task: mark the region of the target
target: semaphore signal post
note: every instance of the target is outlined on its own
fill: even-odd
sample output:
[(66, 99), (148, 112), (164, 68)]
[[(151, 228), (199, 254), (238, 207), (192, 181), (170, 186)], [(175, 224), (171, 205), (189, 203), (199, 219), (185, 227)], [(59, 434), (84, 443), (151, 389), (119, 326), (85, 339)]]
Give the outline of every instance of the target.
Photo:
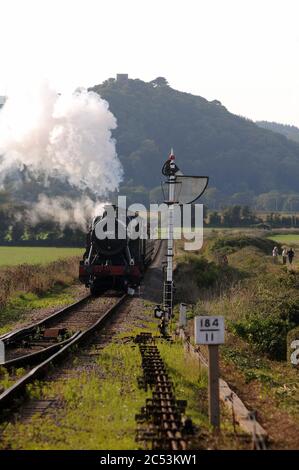
[(175, 163), (175, 157), (172, 150), (168, 159), (164, 165), (161, 173), (169, 178), (166, 183), (168, 186), (168, 200), (163, 201), (168, 205), (168, 232), (167, 251), (166, 258), (167, 256), (166, 278), (164, 279), (163, 296), (163, 304), (165, 315), (167, 321), (172, 318), (173, 304), (173, 260), (174, 252), (173, 254), (174, 238), (174, 206), (177, 202), (175, 199), (175, 194), (176, 174), (179, 170)]
[(196, 201), (204, 192), (208, 184), (209, 178), (205, 176), (187, 176), (182, 173), (176, 163), (176, 159), (172, 148), (169, 156), (162, 169), (162, 174), (167, 178), (163, 185), (164, 201), (168, 208), (167, 246), (167, 255), (166, 274), (164, 279), (163, 294), (163, 306), (165, 318), (167, 322), (173, 317), (173, 297), (174, 293), (173, 274), (174, 240), (174, 210), (176, 205), (190, 204)]

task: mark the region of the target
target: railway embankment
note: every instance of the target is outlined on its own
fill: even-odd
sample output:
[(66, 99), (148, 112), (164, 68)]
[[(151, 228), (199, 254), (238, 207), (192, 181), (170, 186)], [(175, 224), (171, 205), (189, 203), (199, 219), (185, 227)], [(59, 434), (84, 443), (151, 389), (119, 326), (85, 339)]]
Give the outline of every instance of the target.
[[(296, 266), (284, 265), (280, 259), (274, 264), (272, 257), (272, 248), (276, 242), (265, 238), (226, 233), (221, 235), (215, 231), (206, 241), (200, 253), (185, 253), (179, 245), (177, 252), (176, 282), (178, 298), (190, 303), (189, 318), (199, 314), (224, 315), (226, 324), (226, 343), (220, 347), (221, 369), (224, 378), (239, 395), (251, 410), (256, 410), (259, 421), (269, 434), (271, 448), (298, 449), (299, 423), (298, 419), (299, 400), (298, 371), (291, 363), (288, 351), (288, 335), (299, 325), (299, 275)], [(188, 278), (188, 284), (184, 281)]]
[(43, 264), (22, 264), (14, 266), (0, 267), (0, 334), (43, 317), (58, 308), (73, 302), (85, 294), (85, 290), (84, 286), (80, 286), (77, 280), (78, 274), (78, 257), (70, 257)]

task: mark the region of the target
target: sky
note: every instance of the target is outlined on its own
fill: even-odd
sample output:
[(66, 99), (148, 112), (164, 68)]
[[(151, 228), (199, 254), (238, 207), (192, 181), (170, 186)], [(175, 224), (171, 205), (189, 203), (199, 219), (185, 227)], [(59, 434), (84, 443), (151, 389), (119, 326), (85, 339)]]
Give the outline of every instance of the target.
[(0, 95), (6, 94), (15, 86), (22, 86), (22, 82), (47, 78), (60, 92), (80, 86), (89, 87), (119, 73), (128, 73), (130, 77), (148, 81), (160, 76), (166, 77), (173, 88), (205, 97), (209, 100), (218, 99), (232, 112), (256, 120), (274, 121), (299, 126), (299, 0), (0, 0)]

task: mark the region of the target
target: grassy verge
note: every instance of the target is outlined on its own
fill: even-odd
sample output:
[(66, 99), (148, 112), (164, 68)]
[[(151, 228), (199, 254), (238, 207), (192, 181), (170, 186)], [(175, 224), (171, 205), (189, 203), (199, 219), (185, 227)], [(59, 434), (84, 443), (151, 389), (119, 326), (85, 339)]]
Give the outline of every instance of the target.
[[(134, 343), (132, 338), (142, 331), (150, 331), (157, 335), (157, 324), (151, 320), (152, 308), (146, 302), (146, 307), (139, 302), (137, 319), (119, 327), (123, 331), (115, 335), (110, 343), (102, 349), (91, 347), (94, 358), (87, 367), (82, 356), (76, 354), (62, 377), (47, 383), (39, 382), (28, 388), (28, 393), (31, 398), (47, 400), (55, 399), (57, 407), (43, 415), (36, 413), (28, 422), (17, 421), (4, 426), (0, 443), (1, 449), (93, 449), (97, 450), (132, 449), (143, 448), (147, 444), (135, 442), (136, 427), (135, 416), (146, 403), (146, 398), (151, 396), (150, 389), (146, 392), (138, 387), (138, 377), (142, 376), (141, 357), (138, 346)], [(157, 344), (174, 384), (177, 399), (186, 399), (188, 403), (186, 415), (191, 417), (197, 428), (194, 448), (234, 448), (239, 443), (232, 434), (231, 418), (223, 411), (223, 433), (221, 437), (215, 437), (209, 428), (207, 413), (207, 378), (206, 371), (199, 368), (199, 363), (186, 354), (180, 342), (170, 343), (159, 340)], [(141, 325), (140, 314), (142, 307), (144, 312)]]
[(23, 307), (34, 308), (32, 303), (37, 302), (38, 298), (45, 297), (49, 296), (49, 290), (55, 293), (55, 289), (69, 285), (77, 279), (78, 273), (78, 264), (79, 258), (73, 257), (43, 265), (21, 265), (14, 267), (2, 268), (0, 271), (0, 326), (8, 319), (18, 319), (18, 314)]
[(0, 312), (0, 336), (13, 328), (15, 322), (25, 319), (27, 313), (33, 310), (60, 307), (67, 305), (75, 301), (75, 297), (71, 292), (67, 285), (56, 285), (50, 290), (40, 294), (28, 293), (17, 293), (9, 300), (4, 308)]
[[(262, 398), (272, 402), (274, 406), (289, 413), (295, 421), (299, 424), (299, 394), (298, 371), (285, 362), (269, 360), (267, 357), (258, 356), (242, 341), (238, 341), (238, 348), (236, 348), (236, 341), (231, 338), (221, 349), (223, 368), (227, 370), (231, 363), (235, 369), (242, 377), (245, 384), (254, 386), (259, 383), (259, 393)], [(233, 373), (230, 377), (234, 382)]]
[[(192, 279), (194, 286), (192, 293), (196, 292), (194, 303), (193, 314), (225, 315), (227, 334), (226, 343), (221, 349), (224, 378), (229, 379), (234, 387), (245, 394), (244, 398), (249, 399), (251, 391), (256, 407), (261, 397), (268, 397), (270, 414), (278, 409), (286, 411), (298, 424), (299, 398), (299, 389), (296, 378), (298, 371), (293, 369), (287, 356), (287, 335), (299, 322), (299, 274), (296, 269), (292, 270), (272, 261), (271, 250), (274, 241), (241, 235), (223, 235), (215, 234), (205, 244), (201, 254), (189, 255), (183, 252), (180, 246), (178, 250), (177, 289), (187, 295), (190, 290), (189, 281), (187, 290), (184, 285), (184, 278)], [(220, 259), (225, 253), (229, 264), (223, 265)]]
[(5, 367), (1, 366), (0, 367), (0, 393), (1, 393), (12, 385), (17, 380), (21, 378), (25, 373), (26, 372), (24, 368), (19, 368), (14, 370), (13, 374), (9, 374)]
[[(297, 271), (288, 269), (284, 266), (272, 263), (271, 250), (275, 242), (270, 240), (241, 236), (210, 239), (203, 251), (203, 255), (182, 253), (178, 258), (177, 277), (178, 291), (182, 289), (185, 301), (191, 286), (185, 286), (184, 279), (191, 278), (195, 288), (190, 291), (197, 297), (195, 311), (199, 313), (225, 314), (228, 329), (252, 345), (257, 352), (268, 355), (271, 359), (286, 360), (287, 344), (287, 333), (299, 323), (299, 275)], [(224, 255), (227, 259), (227, 265), (222, 262)]]
[(92, 449), (96, 450), (115, 449), (134, 449), (138, 447), (135, 442), (135, 414), (144, 403), (147, 395), (144, 391), (139, 389), (137, 385), (137, 377), (140, 373), (140, 357), (138, 349), (128, 345), (119, 343), (107, 345), (99, 359), (95, 361), (95, 366), (98, 370), (90, 371), (81, 371), (80, 380), (76, 377), (69, 377), (67, 381), (59, 380), (43, 385), (36, 385), (30, 392), (33, 397), (38, 398), (50, 399), (54, 397), (60, 404), (59, 408), (43, 417), (39, 413), (35, 414), (30, 423), (14, 425), (8, 425), (4, 431), (1, 443), (1, 448), (42, 449)]
[(220, 407), (221, 417), (221, 433), (217, 434), (214, 433), (209, 423), (208, 412), (208, 394), (207, 390), (208, 384), (207, 370), (199, 364), (198, 360), (188, 354), (184, 349), (180, 341), (178, 341), (173, 344), (166, 342), (159, 343), (159, 349), (173, 383), (177, 400), (187, 400), (186, 415), (191, 418), (196, 430), (195, 437), (191, 439), (191, 447), (195, 449), (243, 449), (250, 446), (250, 437), (244, 435), (238, 427), (234, 430), (232, 419), (231, 415), (222, 402)]

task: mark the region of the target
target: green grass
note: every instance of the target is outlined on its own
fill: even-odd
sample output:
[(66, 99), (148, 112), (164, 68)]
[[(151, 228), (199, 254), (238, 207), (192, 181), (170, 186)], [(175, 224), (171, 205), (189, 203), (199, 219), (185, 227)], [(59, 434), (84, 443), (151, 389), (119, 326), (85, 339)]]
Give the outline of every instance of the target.
[[(287, 333), (298, 324), (299, 305), (298, 286), (298, 272), (293, 265), (291, 271), (288, 265), (284, 267), (281, 263), (273, 264), (270, 247), (263, 249), (265, 239), (254, 239), (250, 236), (246, 242), (234, 247), (234, 251), (228, 254), (228, 265), (237, 275), (234, 283), (229, 286), (226, 282), (218, 292), (214, 287), (207, 293), (201, 285), (200, 296), (201, 300), (196, 303), (195, 310), (196, 314), (203, 314), (224, 315), (226, 319), (227, 336), (226, 343), (221, 349), (222, 358), (241, 373), (247, 383), (254, 381), (260, 384), (264, 394), (272, 397), (277, 403), (277, 407), (286, 411), (298, 420), (299, 400), (299, 389), (296, 376), (299, 372), (290, 366), (288, 355), (286, 355)], [(216, 243), (211, 240), (206, 241), (204, 255), (212, 257), (214, 248), (232, 244), (237, 239), (214, 235)], [(294, 240), (299, 244), (299, 234), (271, 234), (271, 239), (281, 244), (295, 245)], [(189, 277), (195, 279), (195, 270)], [(191, 259), (193, 255), (185, 254)], [(181, 286), (177, 284), (178, 291)], [(243, 272), (246, 276), (242, 277)]]
[(293, 244), (299, 245), (299, 234), (293, 234), (295, 233), (291, 234), (279, 234), (273, 235), (269, 237), (268, 238), (279, 243), (288, 245)]
[[(136, 424), (135, 415), (145, 403), (148, 393), (138, 388), (137, 378), (141, 373), (141, 357), (137, 347), (132, 348), (132, 344), (114, 344), (105, 347), (97, 361), (99, 370), (89, 372), (81, 370), (80, 377), (69, 377), (67, 381), (61, 379), (40, 387), (31, 387), (30, 395), (39, 398), (50, 398), (54, 396), (58, 398), (63, 406), (57, 409), (54, 414), (43, 416), (37, 413), (29, 423), (8, 424), (3, 433), (0, 448), (33, 450), (38, 449), (91, 449), (95, 450), (136, 449), (140, 446), (135, 441)], [(75, 363), (80, 369), (80, 363), (75, 358)]]
[(45, 247), (22, 247), (0, 246), (0, 266), (13, 266), (21, 264), (46, 264), (53, 261), (67, 257), (78, 256), (83, 254), (83, 248), (67, 248)]
[(246, 344), (239, 342), (238, 350), (230, 345), (223, 345), (221, 349), (222, 358), (227, 362), (231, 362), (234, 366), (244, 377), (245, 382), (258, 381), (262, 386), (262, 393), (266, 396), (272, 397), (276, 401), (277, 407), (286, 411), (298, 422), (299, 402), (298, 370), (286, 363), (274, 361), (271, 361), (265, 357), (260, 357), (253, 352)]
[(4, 334), (13, 328), (13, 323), (22, 319), (23, 319), (27, 312), (36, 309), (61, 307), (69, 304), (75, 301), (75, 298), (70, 293), (69, 289), (65, 286), (57, 285), (49, 291), (39, 295), (32, 293), (16, 293), (14, 297), (12, 297), (5, 308), (0, 311), (0, 335)]
[(19, 379), (25, 374), (26, 370), (22, 368), (15, 369), (13, 373), (14, 374), (9, 374), (9, 373), (5, 367), (1, 366), (0, 367), (0, 393), (12, 386), (15, 381)]
[(199, 363), (185, 352), (181, 344), (177, 343), (172, 344), (168, 342), (163, 342), (157, 345), (174, 385), (176, 399), (181, 400), (187, 400), (187, 404), (186, 414), (192, 418), (193, 423), (198, 426), (208, 428), (207, 404), (206, 400), (207, 380), (206, 370), (199, 367)]
[[(142, 376), (141, 357), (138, 346), (131, 339), (141, 331), (150, 331), (156, 336), (158, 332), (157, 323), (152, 321), (152, 306), (146, 301), (144, 313), (148, 314), (140, 326), (139, 319), (113, 338), (112, 342), (101, 349), (93, 345), (94, 361), (87, 369), (84, 365), (84, 359), (75, 355), (73, 362), (73, 368), (68, 375), (49, 382), (37, 382), (27, 387), (28, 396), (34, 399), (58, 400), (59, 406), (43, 415), (37, 413), (29, 420), (4, 423), (0, 443), (0, 449), (53, 450), (91, 449), (96, 450), (134, 450), (143, 447), (143, 443), (135, 441), (137, 424), (135, 420), (135, 414), (139, 414), (151, 392), (150, 388), (146, 391), (138, 387), (138, 378)], [(208, 446), (215, 446), (214, 438), (208, 422), (207, 411), (207, 372), (199, 366), (198, 362), (186, 354), (180, 342), (171, 343), (158, 340), (157, 345), (174, 385), (176, 398), (188, 401), (186, 415), (191, 417), (200, 432), (200, 439), (194, 443), (196, 447), (205, 447), (205, 439), (208, 439)], [(228, 448), (235, 446), (235, 438), (232, 434), (231, 417), (224, 414), (222, 421), (223, 434), (218, 445)]]

